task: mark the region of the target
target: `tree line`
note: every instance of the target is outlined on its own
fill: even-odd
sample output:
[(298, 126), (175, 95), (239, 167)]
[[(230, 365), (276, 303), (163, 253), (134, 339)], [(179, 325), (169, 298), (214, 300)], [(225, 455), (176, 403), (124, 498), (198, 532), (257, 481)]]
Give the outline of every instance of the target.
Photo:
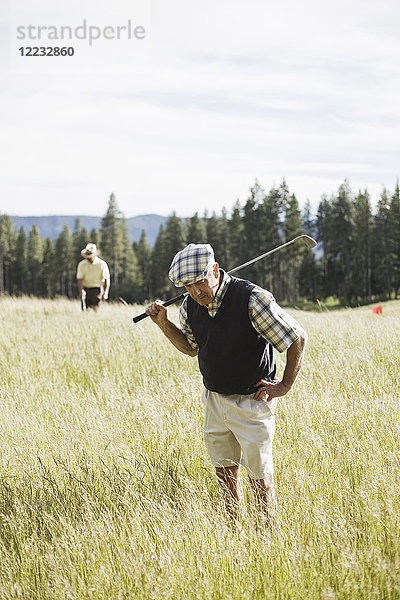
[(323, 195), (314, 216), (308, 200), (301, 211), (295, 194), (290, 192), (285, 180), (267, 193), (256, 180), (243, 204), (237, 201), (230, 212), (196, 214), (184, 220), (173, 213), (161, 228), (152, 249), (148, 243), (144, 229), (139, 241), (130, 242), (125, 219), (118, 207), (115, 195), (111, 194), (100, 230), (87, 231), (77, 219), (73, 233), (66, 224), (54, 243), (50, 238), (43, 239), (35, 224), (27, 234), (22, 226), (17, 232), (9, 215), (0, 215), (0, 294), (29, 295), (52, 298), (58, 296), (77, 297), (76, 268), (81, 258), (81, 250), (91, 241), (100, 249), (100, 256), (109, 264), (112, 281), (110, 299), (141, 303), (157, 297), (163, 300), (178, 292), (168, 278), (168, 269), (174, 254), (188, 243), (210, 243), (222, 268), (229, 270), (303, 233), (307, 233), (318, 240), (319, 244), (313, 252), (300, 243), (294, 244), (246, 268), (238, 274), (272, 291), (280, 302), (296, 304), (303, 300), (316, 301), (332, 297), (349, 306), (398, 296), (400, 285), (400, 191), (398, 182), (393, 193), (384, 188), (374, 210), (367, 190), (354, 194), (346, 180), (332, 197)]

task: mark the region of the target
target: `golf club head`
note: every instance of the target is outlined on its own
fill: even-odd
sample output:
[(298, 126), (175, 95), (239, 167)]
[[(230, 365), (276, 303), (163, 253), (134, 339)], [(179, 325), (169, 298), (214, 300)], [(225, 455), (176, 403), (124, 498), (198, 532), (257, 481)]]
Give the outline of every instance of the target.
[(316, 240), (311, 237), (307, 235), (302, 235), (303, 239), (308, 248), (313, 248), (316, 246), (317, 242)]

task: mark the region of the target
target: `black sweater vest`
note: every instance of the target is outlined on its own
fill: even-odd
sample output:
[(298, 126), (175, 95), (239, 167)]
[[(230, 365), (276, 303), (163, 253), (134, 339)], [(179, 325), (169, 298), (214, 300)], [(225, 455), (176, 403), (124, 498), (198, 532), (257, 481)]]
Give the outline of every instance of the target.
[(269, 380), (275, 379), (276, 367), (272, 346), (260, 335), (255, 331), (249, 319), (248, 306), (251, 293), (255, 286), (250, 282), (236, 278), (232, 278), (219, 309), (214, 317), (210, 317), (206, 307), (201, 306), (189, 297), (187, 303), (188, 320), (199, 348), (198, 357), (200, 370), (203, 376), (203, 381), (206, 388), (211, 391), (215, 391), (225, 395), (239, 394), (246, 395), (254, 393), (257, 389), (253, 386), (262, 378)]

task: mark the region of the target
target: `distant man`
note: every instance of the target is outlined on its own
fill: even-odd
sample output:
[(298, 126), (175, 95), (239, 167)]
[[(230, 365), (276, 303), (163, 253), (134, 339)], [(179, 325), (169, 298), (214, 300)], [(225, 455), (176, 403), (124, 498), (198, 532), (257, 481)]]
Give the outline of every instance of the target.
[(85, 259), (79, 262), (77, 270), (77, 280), (79, 293), (81, 301), (82, 309), (90, 308), (97, 309), (101, 300), (107, 301), (110, 287), (110, 275), (108, 266), (106, 262), (99, 258), (96, 245), (92, 243), (88, 243), (86, 247), (80, 253)]
[[(268, 524), (275, 505), (272, 446), (275, 428), (275, 410), (278, 397), (284, 396), (292, 387), (301, 366), (306, 342), (306, 335), (302, 327), (276, 303), (271, 293), (248, 281), (232, 277), (220, 269), (214, 258), (214, 253), (210, 244), (191, 244), (175, 255), (169, 271), (169, 276), (176, 286), (185, 286), (188, 294), (179, 309), (179, 328), (168, 319), (167, 310), (159, 300), (148, 306), (146, 312), (178, 350), (191, 356), (198, 356), (200, 370), (203, 376), (204, 432), (206, 446), (219, 480), (226, 495), (228, 512), (235, 513), (240, 499), (239, 480), (239, 464), (246, 468), (262, 517)], [(281, 352), (286, 351), (286, 363), (282, 380), (276, 378), (276, 367), (273, 348)]]

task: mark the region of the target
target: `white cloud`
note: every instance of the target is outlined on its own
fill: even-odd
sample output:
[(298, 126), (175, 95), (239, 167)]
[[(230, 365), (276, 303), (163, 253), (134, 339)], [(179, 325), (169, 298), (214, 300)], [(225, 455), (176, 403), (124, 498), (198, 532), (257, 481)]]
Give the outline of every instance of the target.
[[(150, 24), (147, 50), (135, 57), (130, 46), (103, 43), (69, 62), (12, 62), (8, 70), (3, 65), (5, 86), (0, 101), (3, 144), (0, 148), (3, 177), (0, 183), (0, 210), (11, 214), (80, 213), (103, 214), (109, 193), (113, 190), (126, 216), (148, 212), (189, 214), (231, 206), (238, 196), (243, 200), (256, 176), (267, 189), (284, 177), (302, 202), (309, 197), (315, 207), (322, 193), (333, 193), (346, 176), (354, 188), (365, 187), (378, 196), (383, 183), (392, 188), (398, 175), (400, 66), (399, 9), (397, 1), (311, 1), (243, 1), (190, 3), (185, 0), (155, 1), (139, 15)], [(13, 1), (12, 23), (23, 17), (78, 23), (83, 17), (105, 23), (135, 17), (136, 4), (122, 0), (113, 3), (67, 0), (56, 4), (41, 0), (34, 7), (25, 0)]]

